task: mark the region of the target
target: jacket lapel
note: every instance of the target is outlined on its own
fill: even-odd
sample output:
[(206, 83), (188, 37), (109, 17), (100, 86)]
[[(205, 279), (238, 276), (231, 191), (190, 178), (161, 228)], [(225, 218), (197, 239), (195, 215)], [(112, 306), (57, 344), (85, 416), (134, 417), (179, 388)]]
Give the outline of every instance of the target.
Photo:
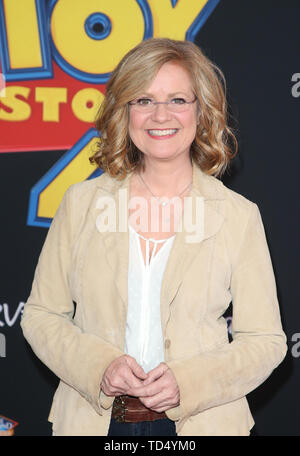
[[(192, 201), (191, 207), (194, 215), (198, 197), (203, 200), (202, 220), (203, 230), (197, 242), (191, 242), (191, 235), (183, 220), (175, 238), (167, 263), (162, 283), (161, 296), (161, 307), (162, 327), (164, 328), (169, 316), (170, 306), (178, 290), (186, 272), (199, 252), (204, 241), (217, 233), (223, 224), (224, 217), (218, 210), (219, 202), (224, 199), (224, 188), (222, 182), (204, 173), (193, 162), (193, 182), (190, 194)], [(122, 182), (103, 175), (99, 181), (99, 196), (110, 197), (115, 204), (116, 230), (109, 230), (100, 234), (103, 241), (106, 259), (112, 270), (116, 286), (122, 299), (127, 313), (128, 288), (129, 233), (127, 227), (127, 220), (125, 212), (129, 205), (129, 194), (130, 172)]]
[(170, 306), (175, 297), (177, 292), (188, 269), (201, 249), (203, 242), (216, 234), (220, 229), (223, 223), (224, 219), (223, 215), (218, 211), (219, 204), (225, 199), (224, 190), (222, 182), (205, 174), (193, 163), (193, 183), (190, 195), (192, 202), (191, 206), (194, 216), (198, 197), (202, 199), (203, 209), (200, 213), (201, 217), (200, 223), (202, 223), (202, 233), (196, 242), (191, 242), (190, 232), (186, 228), (186, 223), (181, 223), (181, 229), (176, 235), (173, 246), (168, 259), (163, 279), (161, 293), (161, 310), (162, 328), (165, 329), (170, 313)]
[(101, 237), (104, 245), (104, 253), (107, 261), (111, 268), (116, 286), (125, 306), (125, 311), (127, 311), (128, 291), (128, 269), (129, 247), (129, 232), (127, 228), (127, 220), (125, 210), (129, 203), (129, 184), (131, 174), (128, 174), (125, 179), (121, 182), (106, 176), (99, 180), (100, 192), (99, 196), (109, 197), (114, 202), (115, 206), (116, 225), (115, 230), (111, 230), (101, 233)]

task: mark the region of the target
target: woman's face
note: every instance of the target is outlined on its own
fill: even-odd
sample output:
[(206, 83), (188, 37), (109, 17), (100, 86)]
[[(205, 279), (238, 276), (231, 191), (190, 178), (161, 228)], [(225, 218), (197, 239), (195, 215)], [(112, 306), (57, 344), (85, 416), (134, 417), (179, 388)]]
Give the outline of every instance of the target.
[[(185, 106), (186, 110), (183, 112), (173, 112), (169, 111), (166, 105), (162, 104), (155, 105), (153, 112), (141, 112), (133, 105), (130, 106), (129, 123), (129, 134), (131, 139), (138, 149), (144, 153), (146, 162), (151, 159), (162, 160), (164, 161), (176, 158), (180, 155), (185, 155), (189, 159), (189, 151), (196, 134), (197, 122), (197, 102)], [(195, 96), (189, 74), (183, 67), (176, 63), (172, 62), (163, 65), (160, 69), (149, 87), (142, 93), (138, 94), (136, 99), (145, 98), (160, 102), (168, 101), (176, 98), (191, 101), (195, 99)]]

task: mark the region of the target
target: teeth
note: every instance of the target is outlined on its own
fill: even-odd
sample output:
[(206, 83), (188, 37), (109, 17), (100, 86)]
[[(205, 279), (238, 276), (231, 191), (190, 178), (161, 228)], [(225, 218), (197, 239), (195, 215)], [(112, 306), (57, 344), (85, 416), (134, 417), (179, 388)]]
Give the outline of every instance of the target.
[(148, 130), (149, 134), (153, 136), (163, 136), (175, 134), (177, 131), (177, 129), (168, 129), (164, 130)]

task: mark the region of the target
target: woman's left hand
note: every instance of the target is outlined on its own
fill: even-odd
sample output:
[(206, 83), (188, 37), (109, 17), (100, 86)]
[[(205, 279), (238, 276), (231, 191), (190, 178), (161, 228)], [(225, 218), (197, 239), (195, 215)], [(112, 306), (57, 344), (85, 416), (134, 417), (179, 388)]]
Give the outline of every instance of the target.
[(147, 374), (147, 378), (143, 381), (143, 385), (136, 390), (136, 394), (144, 405), (150, 409), (160, 413), (179, 405), (180, 397), (179, 388), (172, 370), (164, 363), (160, 363), (157, 367), (152, 370)]

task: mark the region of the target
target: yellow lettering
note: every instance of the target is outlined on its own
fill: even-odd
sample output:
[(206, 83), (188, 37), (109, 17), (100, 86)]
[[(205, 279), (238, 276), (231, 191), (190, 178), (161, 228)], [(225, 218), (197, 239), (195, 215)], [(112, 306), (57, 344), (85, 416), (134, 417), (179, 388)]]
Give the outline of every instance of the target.
[(50, 122), (59, 122), (60, 118), (59, 113), (59, 107), (60, 103), (67, 103), (67, 88), (43, 87), (37, 87), (35, 94), (35, 101), (43, 103), (43, 112), (42, 117), (43, 121)]
[(7, 32), (8, 50), (11, 70), (12, 69), (38, 68), (42, 66), (42, 57), (40, 41), (38, 24), (35, 0), (3, 0), (5, 19)]
[[(143, 14), (136, 0), (109, 1), (103, 0), (60, 0), (55, 4), (51, 18), (51, 30), (53, 41), (58, 52), (68, 64), (76, 70), (94, 75), (110, 73), (121, 58), (133, 47), (143, 40), (145, 28)], [(89, 26), (92, 30), (95, 23), (89, 19), (95, 17), (96, 25), (103, 29), (103, 39), (95, 39), (89, 31)], [(127, 16), (135, 27), (128, 27)], [(74, 39), (76, 35), (76, 46), (74, 46)], [(97, 14), (100, 19), (97, 24)], [(104, 35), (107, 27), (107, 36)]]
[(26, 87), (18, 86), (9, 86), (5, 88), (5, 97), (1, 97), (0, 102), (0, 120), (13, 121), (13, 122), (26, 120), (30, 117), (31, 113), (31, 108), (29, 104), (25, 101), (20, 98), (20, 96), (26, 99), (28, 98), (30, 93), (30, 89)]
[(75, 157), (44, 190), (40, 195), (39, 199), (38, 216), (40, 217), (53, 218), (65, 192), (70, 185), (76, 182), (80, 182), (88, 178), (96, 168), (96, 165), (91, 165), (88, 159), (92, 154), (94, 148), (99, 140), (98, 138), (94, 137), (88, 143)]
[(179, 0), (173, 9), (171, 0), (147, 0), (152, 13), (153, 21), (153, 37), (168, 37), (172, 39), (184, 40), (187, 31), (197, 16), (201, 11), (207, 2), (207, 0)]
[(72, 101), (72, 109), (75, 116), (80, 120), (84, 122), (90, 122), (88, 123), (94, 122), (96, 114), (102, 101), (103, 101), (104, 97), (103, 93), (96, 89), (91, 88), (87, 88), (79, 91), (74, 97)]

